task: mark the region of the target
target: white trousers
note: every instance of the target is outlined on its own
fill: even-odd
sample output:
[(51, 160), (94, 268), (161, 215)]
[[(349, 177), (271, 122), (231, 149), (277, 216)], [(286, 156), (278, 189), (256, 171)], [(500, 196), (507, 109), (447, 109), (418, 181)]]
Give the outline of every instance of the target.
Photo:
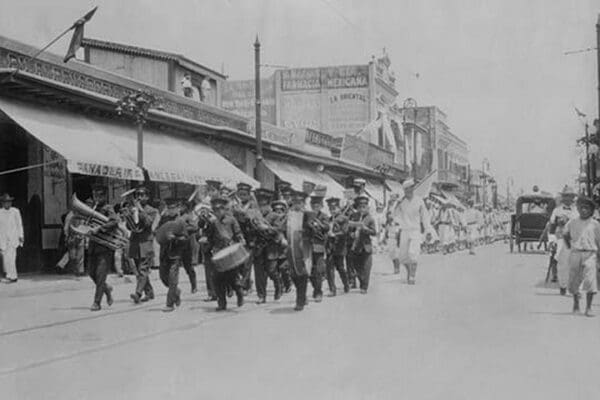
[(567, 247), (563, 239), (559, 239), (557, 242), (557, 251), (556, 255), (557, 265), (557, 275), (560, 288), (567, 288), (569, 280), (570, 267), (569, 260), (570, 255), (570, 251)]
[(10, 247), (0, 251), (0, 255), (2, 259), (4, 271), (7, 279), (17, 279), (16, 259), (17, 251), (17, 247)]

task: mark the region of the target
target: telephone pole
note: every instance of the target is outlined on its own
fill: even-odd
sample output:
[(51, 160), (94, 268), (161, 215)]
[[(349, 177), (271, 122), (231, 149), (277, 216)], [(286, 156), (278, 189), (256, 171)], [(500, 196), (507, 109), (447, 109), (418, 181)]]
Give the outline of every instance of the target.
[(256, 148), (256, 159), (257, 157), (255, 172), (255, 179), (259, 180), (260, 167), (263, 159), (262, 142), (261, 110), (261, 99), (260, 76), (260, 43), (257, 34), (254, 45), (255, 55), (255, 126)]

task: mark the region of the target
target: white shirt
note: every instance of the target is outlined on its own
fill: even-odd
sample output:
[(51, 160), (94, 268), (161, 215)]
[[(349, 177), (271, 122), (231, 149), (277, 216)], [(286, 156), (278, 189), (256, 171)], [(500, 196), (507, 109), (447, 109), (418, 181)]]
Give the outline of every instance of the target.
[(0, 250), (4, 250), (10, 248), (17, 248), (20, 244), (18, 239), (24, 237), (21, 215), (17, 208), (12, 207), (8, 209), (2, 208), (0, 210)]
[(421, 233), (421, 223), (427, 232), (431, 232), (432, 228), (431, 229), (429, 214), (423, 201), (419, 196), (414, 196), (411, 200), (404, 198), (394, 209), (393, 216), (394, 222), (398, 225), (401, 230), (419, 234)]
[[(554, 209), (550, 217), (550, 223), (557, 224), (555, 235), (559, 238), (563, 237), (562, 236), (562, 232), (565, 225), (569, 220), (580, 217), (574, 205), (568, 207), (562, 204)], [(562, 221), (562, 223), (558, 223)]]

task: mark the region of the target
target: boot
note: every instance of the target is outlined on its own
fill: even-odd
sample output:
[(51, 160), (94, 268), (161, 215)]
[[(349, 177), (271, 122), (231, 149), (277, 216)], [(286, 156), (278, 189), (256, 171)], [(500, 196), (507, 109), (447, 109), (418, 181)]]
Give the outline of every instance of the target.
[(282, 286), (281, 281), (277, 279), (274, 282), (275, 287), (274, 300), (277, 301), (281, 298), (282, 294)]
[(93, 303), (93, 304), (90, 309), (90, 311), (97, 311), (101, 310), (101, 307), (99, 303)]
[(130, 297), (133, 301), (135, 304), (139, 304), (141, 300), (139, 295), (136, 293), (134, 293), (130, 295)]
[(238, 290), (236, 291), (237, 299), (237, 305), (238, 307), (242, 307), (244, 304), (244, 295), (243, 290)]
[(105, 295), (106, 293), (106, 299), (108, 306), (112, 306), (113, 302), (113, 300), (112, 293), (113, 289), (111, 286), (107, 285)]

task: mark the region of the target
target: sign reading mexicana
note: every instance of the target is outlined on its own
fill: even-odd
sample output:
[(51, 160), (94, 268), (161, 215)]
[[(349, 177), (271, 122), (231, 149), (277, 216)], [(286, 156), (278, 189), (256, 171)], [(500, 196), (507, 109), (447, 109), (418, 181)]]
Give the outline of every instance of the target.
[(359, 65), (355, 66), (328, 67), (322, 68), (302, 68), (285, 70), (281, 71), (282, 90), (287, 91), (310, 90), (344, 88), (356, 88), (368, 86), (368, 66), (364, 65)]

